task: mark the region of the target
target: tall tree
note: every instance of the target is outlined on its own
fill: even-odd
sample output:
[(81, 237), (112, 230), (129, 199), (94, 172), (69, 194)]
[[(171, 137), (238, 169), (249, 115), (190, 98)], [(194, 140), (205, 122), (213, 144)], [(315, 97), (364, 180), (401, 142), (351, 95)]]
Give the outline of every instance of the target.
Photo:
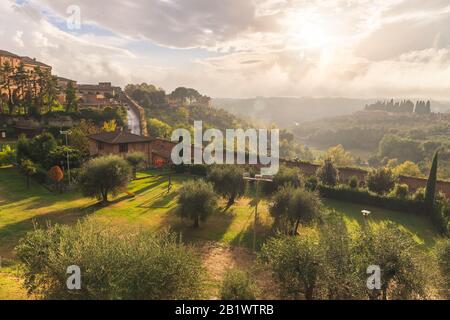
[(430, 208), (434, 206), (435, 199), (436, 193), (437, 173), (438, 167), (438, 151), (436, 151), (433, 160), (427, 184), (426, 191), (425, 201)]

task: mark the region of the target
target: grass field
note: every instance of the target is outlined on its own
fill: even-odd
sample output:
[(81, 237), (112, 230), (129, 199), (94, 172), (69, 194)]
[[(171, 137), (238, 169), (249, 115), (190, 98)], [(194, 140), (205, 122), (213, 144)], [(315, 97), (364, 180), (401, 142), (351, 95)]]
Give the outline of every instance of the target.
[[(48, 222), (66, 224), (71, 224), (83, 217), (125, 225), (131, 225), (150, 230), (169, 228), (181, 233), (184, 240), (193, 243), (211, 242), (240, 247), (250, 247), (252, 242), (252, 230), (254, 215), (254, 209), (249, 198), (243, 198), (227, 211), (222, 210), (214, 215), (198, 229), (192, 229), (190, 221), (183, 221), (176, 216), (176, 190), (184, 180), (190, 178), (186, 176), (173, 176), (174, 188), (171, 193), (167, 192), (168, 177), (152, 171), (138, 174), (140, 179), (132, 182), (128, 191), (134, 194), (134, 198), (126, 194), (120, 195), (106, 207), (98, 206), (96, 200), (84, 198), (77, 192), (58, 194), (52, 193), (40, 185), (33, 183), (29, 191), (26, 187), (25, 179), (12, 167), (0, 168), (0, 253), (3, 263), (0, 267), (0, 299), (13, 298), (21, 299), (26, 296), (20, 286), (19, 275), (14, 258), (14, 248), (26, 232), (33, 229), (33, 223), (44, 225)], [(349, 203), (325, 200), (324, 205), (343, 213), (350, 229), (358, 228), (363, 222), (360, 211), (367, 208), (373, 212), (371, 223), (377, 225), (390, 220), (395, 222), (414, 236), (417, 242), (429, 247), (434, 244), (435, 235), (429, 222), (422, 217), (370, 207), (366, 208)], [(260, 223), (258, 227), (258, 242), (262, 243), (270, 234), (271, 220), (268, 213), (267, 205), (264, 200), (260, 206)]]

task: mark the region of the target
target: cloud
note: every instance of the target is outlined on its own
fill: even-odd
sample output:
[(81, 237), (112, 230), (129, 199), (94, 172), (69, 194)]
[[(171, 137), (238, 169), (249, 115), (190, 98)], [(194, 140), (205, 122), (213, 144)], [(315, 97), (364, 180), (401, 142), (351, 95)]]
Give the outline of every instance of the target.
[(402, 96), (440, 98), (450, 99), (450, 91), (446, 83), (450, 83), (450, 6), (447, 0), (251, 0), (120, 0), (100, 1), (77, 0), (76, 4), (81, 8), (82, 30), (70, 31), (66, 27), (67, 7), (75, 3), (70, 0), (29, 0), (21, 5), (12, 0), (0, 1), (2, 49), (37, 58), (54, 66), (55, 73), (84, 82), (111, 81), (119, 85), (144, 81), (161, 86), (169, 91), (180, 85), (194, 87), (211, 96), (238, 97), (267, 95), (298, 96), (398, 97)]

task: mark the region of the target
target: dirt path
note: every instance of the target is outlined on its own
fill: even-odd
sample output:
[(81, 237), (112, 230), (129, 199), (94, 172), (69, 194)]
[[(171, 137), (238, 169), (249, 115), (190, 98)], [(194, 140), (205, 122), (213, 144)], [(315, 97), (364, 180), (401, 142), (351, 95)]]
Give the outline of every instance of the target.
[(250, 272), (255, 277), (259, 291), (258, 299), (277, 299), (277, 296), (273, 295), (278, 291), (269, 272), (256, 265), (256, 256), (247, 249), (242, 247), (229, 246), (219, 243), (209, 242), (198, 246), (203, 262), (204, 266), (208, 272), (208, 282), (210, 290), (208, 292), (208, 299), (219, 299), (219, 292), (221, 283), (227, 269), (232, 268), (237, 268), (241, 270)]

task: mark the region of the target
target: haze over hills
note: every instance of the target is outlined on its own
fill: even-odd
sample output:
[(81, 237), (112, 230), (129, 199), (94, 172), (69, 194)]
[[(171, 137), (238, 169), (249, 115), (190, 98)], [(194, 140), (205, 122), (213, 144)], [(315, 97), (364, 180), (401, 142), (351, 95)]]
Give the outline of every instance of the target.
[[(386, 100), (384, 99), (363, 99), (341, 98), (283, 97), (258, 97), (254, 98), (244, 98), (240, 99), (226, 98), (217, 98), (213, 99), (213, 103), (214, 107), (223, 109), (234, 114), (241, 115), (269, 123), (275, 123), (281, 127), (291, 127), (299, 123), (320, 119), (352, 114), (357, 111), (363, 110), (365, 105), (375, 102), (377, 100)], [(432, 112), (450, 112), (450, 102), (442, 102), (432, 101)]]

